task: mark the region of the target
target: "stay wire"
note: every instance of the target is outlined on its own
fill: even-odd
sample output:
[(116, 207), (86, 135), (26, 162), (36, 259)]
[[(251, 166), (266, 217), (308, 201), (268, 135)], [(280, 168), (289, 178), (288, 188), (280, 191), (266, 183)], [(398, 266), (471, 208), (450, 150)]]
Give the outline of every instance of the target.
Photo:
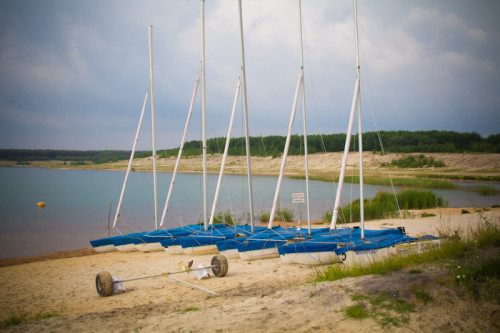
[[(364, 71), (360, 74), (364, 76), (362, 82), (366, 82), (366, 86), (368, 91), (368, 103), (371, 117), (375, 127), (382, 155), (385, 156), (385, 152), (382, 139), (379, 128), (376, 118), (374, 110), (373, 101), (373, 96), (370, 82), (366, 68), (367, 68), (364, 61), (364, 55), (363, 50), (360, 43), (360, 49), (361, 61), (363, 64)], [(388, 165), (386, 168), (390, 183), (396, 205), (400, 218), (402, 220), (402, 215), (400, 207), (391, 174)]]

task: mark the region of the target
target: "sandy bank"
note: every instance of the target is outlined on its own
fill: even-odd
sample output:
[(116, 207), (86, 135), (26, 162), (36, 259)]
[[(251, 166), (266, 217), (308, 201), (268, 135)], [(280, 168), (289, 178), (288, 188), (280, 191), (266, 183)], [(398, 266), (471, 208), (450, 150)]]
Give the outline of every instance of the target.
[[(391, 173), (395, 176), (415, 176), (421, 174), (461, 175), (500, 176), (500, 154), (445, 153), (426, 153), (425, 156), (444, 162), (447, 167), (437, 168), (423, 168), (409, 169), (391, 168)], [(335, 152), (331, 153), (318, 153), (308, 155), (310, 176), (338, 177), (342, 159), (343, 152)], [(399, 153), (390, 153), (385, 155), (375, 154), (371, 152), (363, 152), (363, 165), (366, 175), (387, 177), (387, 167), (382, 167), (382, 163), (386, 163), (412, 155), (416, 156), (420, 153), (407, 154)], [(91, 165), (73, 165), (59, 161), (39, 161), (31, 162), (31, 166), (67, 169), (127, 170), (128, 160), (121, 161)], [(281, 163), (281, 158), (259, 157), (251, 157), (252, 175), (278, 175)], [(228, 156), (225, 168), (225, 174), (247, 174), (246, 156)], [(288, 156), (285, 171), (285, 175), (304, 175), (304, 156)], [(179, 167), (179, 172), (190, 173), (202, 173), (202, 157), (182, 158)], [(222, 154), (213, 154), (207, 156), (207, 164), (208, 172), (215, 174), (219, 173)], [(173, 172), (176, 161), (176, 157), (158, 159), (158, 172)], [(152, 158), (134, 159), (133, 166), (134, 171), (152, 171)], [(350, 153), (347, 165), (351, 168), (358, 168), (358, 153)], [(0, 161), (0, 166), (16, 166), (14, 161)]]
[[(113, 253), (46, 260), (9, 266), (0, 268), (0, 319), (7, 318), (12, 311), (22, 310), (29, 317), (53, 311), (63, 316), (30, 322), (8, 328), (7, 331), (49, 331), (53, 332), (82, 331), (134, 331), (253, 332), (258, 331), (275, 332), (284, 330), (325, 332), (334, 330), (347, 331), (384, 331), (382, 327), (370, 319), (359, 321), (346, 318), (342, 309), (354, 303), (350, 297), (355, 293), (375, 293), (381, 290), (397, 293), (401, 297), (411, 297), (407, 289), (414, 283), (424, 283), (437, 301), (429, 305), (417, 304), (417, 312), (410, 314), (410, 321), (397, 331), (434, 331), (438, 330), (457, 331), (491, 331), (500, 325), (500, 306), (488, 304), (480, 309), (474, 309), (469, 298), (460, 295), (453, 289), (437, 284), (433, 278), (446, 273), (437, 267), (422, 267), (423, 273), (415, 277), (402, 271), (385, 277), (370, 276), (315, 284), (309, 283), (315, 268), (282, 264), (280, 258), (248, 262), (237, 259), (229, 260), (229, 271), (226, 277), (197, 280), (193, 274), (181, 274), (176, 277), (214, 291), (220, 295), (215, 296), (162, 277), (129, 282), (125, 284), (127, 292), (105, 298), (99, 297), (95, 290), (94, 281), (96, 273), (105, 270), (122, 279), (177, 270), (177, 263), (181, 261), (209, 264), (211, 256), (170, 256), (163, 252), (147, 253)], [(440, 230), (465, 232), (481, 220), (480, 214), (461, 214), (454, 211), (436, 209), (434, 217), (399, 220), (384, 220), (367, 223), (367, 228), (380, 228), (404, 225), (410, 235), (435, 234)], [(500, 211), (482, 212), (489, 220), (499, 223)]]

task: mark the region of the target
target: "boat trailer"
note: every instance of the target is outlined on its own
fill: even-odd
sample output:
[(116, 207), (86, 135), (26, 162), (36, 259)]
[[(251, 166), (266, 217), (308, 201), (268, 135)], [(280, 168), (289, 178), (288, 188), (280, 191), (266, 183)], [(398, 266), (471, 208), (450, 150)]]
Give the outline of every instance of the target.
[(109, 272), (103, 271), (96, 275), (95, 281), (97, 293), (102, 297), (112, 296), (114, 284), (136, 280), (162, 276), (188, 285), (216, 295), (217, 293), (184, 281), (171, 277), (171, 275), (195, 271), (193, 272), (211, 269), (213, 274), (217, 277), (221, 277), (225, 276), (228, 270), (228, 262), (225, 256), (218, 254), (212, 258), (211, 265), (206, 267), (192, 268), (192, 261), (187, 265), (183, 263), (179, 263), (181, 270), (178, 271), (168, 272), (152, 275), (126, 279), (114, 280)]

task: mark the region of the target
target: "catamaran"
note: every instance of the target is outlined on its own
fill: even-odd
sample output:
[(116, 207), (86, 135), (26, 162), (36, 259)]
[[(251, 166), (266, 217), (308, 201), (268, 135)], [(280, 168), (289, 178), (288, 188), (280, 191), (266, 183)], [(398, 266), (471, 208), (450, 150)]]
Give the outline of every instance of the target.
[[(148, 99), (150, 97), (152, 129), (153, 180), (154, 192), (154, 210), (155, 230), (158, 230), (157, 217), (157, 180), (156, 155), (154, 105), (153, 67), (152, 44), (152, 26), (148, 26), (149, 37), (150, 83), (149, 90), (146, 94), (144, 101), (134, 142), (119, 200), (112, 228), (115, 229), (117, 221), (120, 216), (120, 211), (128, 179), (131, 169), (137, 143)], [(103, 239), (91, 240), (90, 242), (94, 249), (99, 252), (106, 252), (116, 250), (125, 252), (138, 250), (134, 243), (138, 238), (147, 232), (140, 232), (104, 238)]]
[[(312, 238), (300, 243), (284, 245), (278, 248), (281, 259), (285, 263), (293, 263), (313, 265), (320, 264), (328, 264), (338, 262), (343, 262), (347, 264), (362, 263), (372, 260), (376, 257), (387, 256), (393, 253), (401, 253), (410, 249), (425, 249), (436, 245), (439, 240), (432, 236), (425, 236), (419, 239), (410, 237), (406, 234), (405, 229), (401, 227), (395, 229), (373, 230), (365, 230), (364, 225), (363, 165), (362, 154), (363, 150), (361, 124), (360, 81), (359, 49), (358, 34), (357, 11), (356, 0), (353, 0), (355, 36), (356, 70), (356, 80), (351, 109), (341, 169), (331, 223), (329, 232), (319, 233)], [(357, 106), (358, 112), (358, 138), (359, 160), (360, 198), (360, 228), (354, 228), (336, 229), (340, 203), (340, 198), (344, 181), (346, 167), (353, 127), (354, 118)], [(418, 240), (419, 245), (415, 245)]]
[[(247, 105), (246, 80), (241, 7), (241, 0), (238, 2), (239, 6), (241, 53), (242, 58), (241, 73), (241, 78), (237, 80), (237, 84), (225, 146), (218, 179), (215, 194), (209, 219), (207, 219), (206, 188), (206, 181), (204, 180), (204, 228), (187, 236), (162, 243), (167, 253), (174, 254), (184, 253), (191, 254), (199, 254), (218, 253), (217, 242), (245, 236), (254, 233), (253, 197), (251, 172)], [(246, 146), (248, 188), (249, 194), (250, 226), (229, 226), (225, 224), (214, 224), (217, 204), (222, 180), (224, 174), (225, 162), (227, 158), (234, 119), (240, 92), (242, 89), (243, 106)], [(205, 101), (205, 36), (204, 1), (201, 1), (201, 31), (202, 43), (201, 62), (202, 66), (201, 70), (202, 76), (202, 102), (203, 160), (203, 166), (204, 178), (206, 177), (206, 159), (205, 116), (206, 112)]]
[[(301, 241), (311, 237), (310, 203), (309, 198), (309, 175), (308, 171), (307, 130), (306, 119), (304, 71), (303, 52), (302, 29), (301, 0), (298, 3), (301, 59), (300, 70), (296, 86), (286, 140), (273, 202), (267, 229), (264, 231), (248, 237), (242, 241), (233, 241), (230, 245), (237, 248), (238, 253), (242, 259), (249, 260), (277, 257), (279, 255), (278, 248), (286, 243)], [(305, 192), (308, 227), (307, 231), (301, 229), (277, 227), (273, 226), (275, 215), (277, 211), (280, 190), (289, 149), (292, 130), (295, 118), (299, 95), (302, 90), (302, 108), (303, 122), (304, 142), (306, 194)]]
[[(154, 221), (154, 231), (139, 232), (93, 240), (89, 243), (99, 252), (107, 252), (117, 250), (124, 252), (134, 251), (138, 250), (143, 251), (152, 251), (163, 250), (162, 241), (168, 241), (178, 237), (190, 235), (200, 229), (198, 225), (185, 226), (177, 228), (163, 229), (158, 229), (157, 208), (157, 174), (156, 161), (157, 157), (156, 152), (154, 113), (154, 90), (153, 67), (152, 30), (152, 26), (149, 26), (149, 57), (150, 81), (149, 92), (146, 93), (132, 149), (126, 173), (114, 219), (112, 228), (115, 229), (119, 218), (124, 195), (130, 173), (143, 120), (148, 99), (150, 97), (151, 110), (152, 130), (153, 177)], [(198, 80), (196, 82), (188, 118), (188, 122), (191, 113), (198, 84)], [(168, 198), (160, 226), (162, 228), (168, 203)], [(175, 177), (175, 171), (169, 191), (171, 195), (172, 188)], [(182, 145), (180, 152), (182, 155)], [(176, 167), (179, 165), (177, 161)]]

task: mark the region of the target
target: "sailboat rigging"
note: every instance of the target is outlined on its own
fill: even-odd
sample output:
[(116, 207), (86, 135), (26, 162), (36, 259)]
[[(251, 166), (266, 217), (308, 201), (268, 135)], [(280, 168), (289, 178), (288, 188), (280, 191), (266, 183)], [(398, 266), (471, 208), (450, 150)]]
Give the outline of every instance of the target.
[[(268, 223), (268, 227), (265, 231), (249, 237), (243, 242), (236, 244), (240, 257), (246, 260), (260, 259), (279, 256), (278, 247), (288, 243), (290, 241), (294, 242), (306, 239), (304, 236), (310, 237), (312, 233), (311, 228), (309, 190), (309, 182), (306, 114), (304, 72), (303, 51), (302, 28), (301, 0), (298, 0), (300, 48), (300, 70), (296, 86), (294, 98), (286, 139), (280, 170), (277, 183), (272, 207)], [(291, 135), (295, 118), (299, 95), (302, 90), (302, 107), (305, 155), (306, 192), (307, 220), (308, 223), (307, 234), (300, 229), (273, 227), (275, 215), (278, 209), (280, 191), (290, 144)], [(317, 228), (313, 233), (320, 232)]]
[[(408, 252), (408, 247), (420, 240), (409, 236), (405, 232), (403, 227), (381, 230), (365, 230), (364, 221), (363, 166), (362, 153), (363, 153), (361, 119), (360, 78), (359, 51), (357, 8), (356, 0), (353, 1), (355, 40), (356, 72), (356, 79), (342, 163), (331, 223), (329, 232), (317, 234), (313, 238), (300, 243), (286, 245), (279, 248), (279, 252), (283, 262), (314, 265), (319, 264), (327, 264), (341, 261), (350, 264), (371, 261), (377, 256), (387, 256), (391, 254), (401, 252), (402, 246), (407, 247), (404, 251)], [(336, 225), (340, 203), (340, 198), (344, 181), (346, 167), (352, 133), (356, 107), (358, 112), (358, 138), (360, 193), (360, 228), (353, 228), (337, 229)], [(433, 246), (434, 242), (439, 241), (433, 236), (424, 236), (425, 241), (420, 243), (420, 250)]]
[[(152, 44), (152, 26), (148, 26), (149, 44), (149, 65), (150, 73), (149, 82), (150, 80), (149, 90), (146, 94), (143, 105), (128, 165), (120, 196), (112, 226), (113, 230), (115, 228), (120, 214), (123, 198), (131, 169), (139, 136), (140, 131), (142, 124), (148, 99), (150, 97), (151, 107), (153, 160), (154, 206), (154, 227), (157, 231), (157, 192), (156, 159), (154, 109), (153, 65)], [(99, 252), (106, 252), (116, 250), (127, 252), (128, 251), (135, 251), (137, 249), (134, 243), (137, 237), (142, 235), (146, 232), (143, 232), (104, 238), (90, 241), (91, 245)]]

